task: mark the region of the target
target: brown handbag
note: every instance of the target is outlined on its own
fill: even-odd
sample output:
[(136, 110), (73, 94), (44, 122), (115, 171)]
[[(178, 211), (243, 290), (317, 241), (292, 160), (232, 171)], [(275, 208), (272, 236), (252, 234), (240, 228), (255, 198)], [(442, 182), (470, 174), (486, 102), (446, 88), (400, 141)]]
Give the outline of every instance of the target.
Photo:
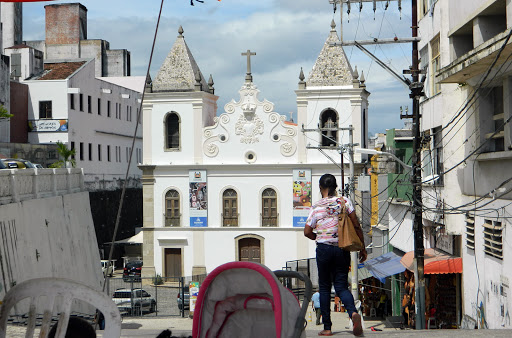
[(346, 251), (359, 251), (364, 249), (364, 245), (357, 234), (353, 224), (347, 212), (345, 202), (343, 198), (339, 198), (342, 202), (342, 209), (339, 215), (338, 228), (338, 246)]

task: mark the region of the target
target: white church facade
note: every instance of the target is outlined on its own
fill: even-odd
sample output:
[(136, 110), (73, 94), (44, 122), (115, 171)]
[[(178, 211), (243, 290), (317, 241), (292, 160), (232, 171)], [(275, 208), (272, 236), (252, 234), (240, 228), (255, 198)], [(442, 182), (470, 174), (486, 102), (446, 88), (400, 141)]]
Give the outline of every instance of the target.
[[(188, 276), (210, 272), (219, 265), (232, 261), (254, 261), (267, 265), (271, 270), (281, 269), (287, 261), (314, 257), (315, 244), (303, 236), (303, 228), (310, 206), (320, 198), (318, 183), (320, 176), (327, 172), (335, 175), (341, 187), (340, 169), (315, 147), (339, 162), (341, 158), (335, 142), (349, 144), (348, 126), (353, 125), (354, 144), (365, 145), (367, 136), (368, 96), (364, 83), (352, 69), (341, 46), (330, 46), (330, 42), (340, 42), (333, 21), (328, 38), (308, 78), (300, 70), (296, 123), (286, 120), (285, 116), (275, 112), (273, 103), (264, 99), (264, 87), (260, 92), (253, 80), (251, 72), (251, 51), (244, 53), (248, 60), (245, 81), (239, 90), (240, 98), (227, 103), (222, 114), (218, 114), (212, 79), (206, 81), (186, 44), (181, 26), (178, 37), (152, 83), (147, 85), (143, 107), (143, 163), (138, 166), (143, 172), (144, 217), (143, 222), (143, 275), (150, 277), (156, 274), (169, 277)], [(361, 155), (356, 154), (355, 163), (361, 163)]]

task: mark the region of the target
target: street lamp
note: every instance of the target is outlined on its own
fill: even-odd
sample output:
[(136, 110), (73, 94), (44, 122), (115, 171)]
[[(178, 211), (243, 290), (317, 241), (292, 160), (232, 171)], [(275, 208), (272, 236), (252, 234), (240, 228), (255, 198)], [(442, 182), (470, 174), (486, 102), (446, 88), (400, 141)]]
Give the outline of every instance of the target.
[(405, 168), (408, 169), (412, 169), (412, 166), (408, 165), (397, 157), (397, 156), (389, 152), (379, 151), (373, 149), (359, 148), (354, 148), (355, 152), (367, 154), (378, 155), (388, 156), (391, 157), (399, 163)]

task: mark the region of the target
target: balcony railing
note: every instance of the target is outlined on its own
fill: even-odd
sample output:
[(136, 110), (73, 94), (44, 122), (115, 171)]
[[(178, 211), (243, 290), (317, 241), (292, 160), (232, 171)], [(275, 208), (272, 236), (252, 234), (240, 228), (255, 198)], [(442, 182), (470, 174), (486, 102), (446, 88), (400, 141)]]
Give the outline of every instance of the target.
[(26, 200), (55, 196), (84, 191), (84, 176), (82, 168), (60, 168), (58, 169), (4, 169), (0, 170), (0, 204), (6, 204), (15, 203)]
[(222, 214), (221, 212), (222, 222), (222, 226), (225, 227), (235, 227), (239, 226), (238, 219), (239, 221), (239, 216), (240, 214), (235, 215), (237, 216), (224, 216), (223, 212)]
[(278, 225), (278, 223), (279, 213), (275, 216), (267, 216), (269, 217), (263, 216), (261, 213), (262, 225), (264, 227), (277, 227)]
[(172, 217), (166, 217), (165, 220), (165, 226), (170, 227), (180, 227), (181, 225), (181, 213), (180, 216)]

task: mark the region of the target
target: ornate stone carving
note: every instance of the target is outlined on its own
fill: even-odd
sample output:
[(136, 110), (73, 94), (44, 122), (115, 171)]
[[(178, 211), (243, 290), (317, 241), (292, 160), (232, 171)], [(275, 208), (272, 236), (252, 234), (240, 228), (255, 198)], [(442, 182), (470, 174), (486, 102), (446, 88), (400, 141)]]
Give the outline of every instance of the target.
[[(203, 144), (203, 152), (209, 157), (213, 157), (218, 156), (219, 148), (214, 142), (226, 143), (229, 139), (229, 133), (225, 126), (231, 120), (227, 114), (223, 114), (219, 117), (213, 117), (214, 125), (209, 127), (204, 128), (203, 133), (205, 140)], [(225, 131), (214, 135), (214, 130), (219, 126)]]
[[(285, 124), (286, 117), (284, 115), (280, 115), (276, 113), (269, 114), (269, 121), (274, 124), (271, 130), (270, 135), (270, 139), (274, 142), (282, 142), (280, 149), (282, 155), (287, 157), (291, 156), (296, 153), (297, 145), (293, 138), (297, 133), (296, 128), (294, 128)], [(279, 125), (284, 130), (284, 134), (278, 133), (276, 129)]]
[(352, 85), (353, 77), (352, 70), (342, 46), (331, 46), (331, 44), (340, 42), (339, 38), (334, 27), (334, 25), (327, 40), (326, 41), (307, 80), (307, 86), (331, 86)]
[[(244, 110), (244, 114), (239, 116), (239, 118), (235, 125), (235, 134), (242, 136), (240, 140), (241, 143), (251, 144), (254, 143), (259, 142), (259, 138), (256, 136), (263, 134), (264, 128), (264, 124), (262, 120), (258, 116), (254, 116), (251, 114), (246, 115)], [(249, 116), (253, 119), (250, 120), (245, 117)]]

